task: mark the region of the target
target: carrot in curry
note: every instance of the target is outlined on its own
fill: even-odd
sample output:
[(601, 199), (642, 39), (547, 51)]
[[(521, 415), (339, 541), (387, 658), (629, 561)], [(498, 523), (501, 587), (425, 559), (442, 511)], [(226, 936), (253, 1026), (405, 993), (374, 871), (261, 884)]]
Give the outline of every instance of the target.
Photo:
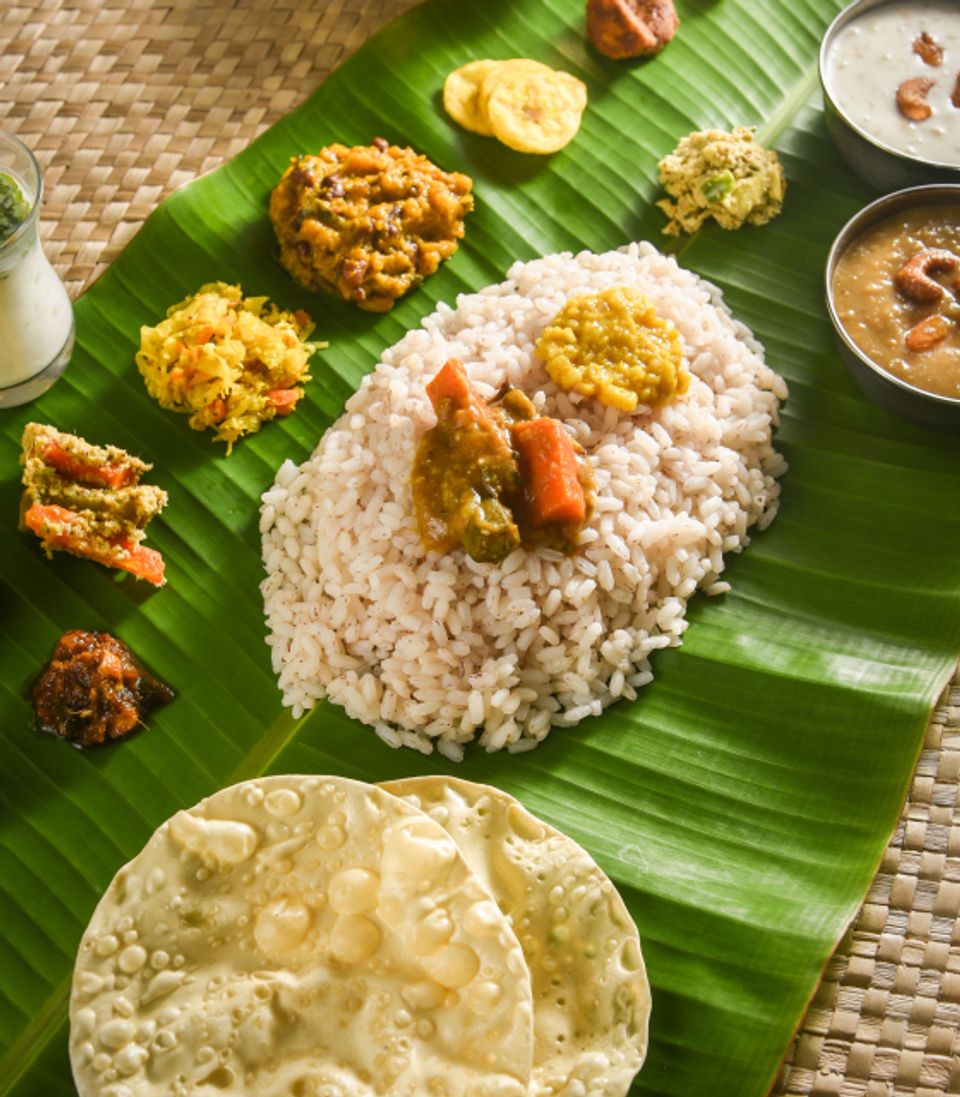
[(440, 402), (445, 398), (450, 399), (458, 406), (465, 407), (476, 397), (461, 361), (451, 357), (426, 386), (427, 393), (435, 410), (439, 409)]
[(499, 436), (503, 433), (490, 407), (472, 387), (465, 369), (461, 361), (451, 357), (425, 388), (435, 410), (440, 414), (443, 400), (449, 401), (453, 410), (470, 412), (480, 430)]
[(546, 416), (515, 424), (512, 429), (512, 437), (520, 458), (520, 466), (529, 504), (529, 515), (534, 525), (540, 526), (555, 523), (583, 523), (586, 513), (586, 500), (579, 478), (578, 464), (573, 441), (558, 420)]
[(558, 421), (538, 416), (534, 402), (518, 390), (505, 385), (489, 404), (474, 390), (462, 362), (451, 358), (425, 387), (436, 414), (438, 423), (419, 440), (411, 476), (411, 487), (422, 544), (430, 551), (447, 552), (460, 546), (477, 562), (499, 563), (517, 548), (539, 545), (571, 552), (588, 513), (587, 490), (593, 491), (589, 466), (577, 458), (581, 452)]

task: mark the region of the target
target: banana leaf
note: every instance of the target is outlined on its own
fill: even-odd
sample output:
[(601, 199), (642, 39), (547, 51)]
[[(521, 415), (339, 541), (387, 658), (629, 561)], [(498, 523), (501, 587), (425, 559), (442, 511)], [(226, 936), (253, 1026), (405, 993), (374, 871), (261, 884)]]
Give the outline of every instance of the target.
[[(316, 771), (376, 780), (451, 769), (443, 758), (393, 750), (325, 703), (297, 721), (282, 707), (269, 664), (259, 592), (258, 500), (283, 459), (303, 460), (382, 351), (441, 302), (501, 278), (512, 261), (562, 249), (607, 249), (641, 237), (662, 242), (655, 164), (689, 130), (749, 123), (780, 153), (790, 182), (785, 211), (770, 226), (731, 233), (708, 227), (677, 248), (682, 262), (723, 288), (728, 303), (765, 343), (769, 360), (791, 386), (777, 443), (790, 461), (780, 516), (728, 567), (729, 595), (693, 600), (683, 646), (655, 656), (655, 681), (640, 695), (520, 756), (469, 754), (456, 773), (499, 785), (581, 842), (613, 877), (640, 927), (653, 991), (650, 1052), (634, 1094), (758, 1097), (766, 1092), (828, 957), (861, 902), (897, 819), (931, 707), (960, 649), (960, 466), (956, 442), (897, 422), (862, 398), (838, 361), (821, 296), (826, 249), (843, 222), (873, 195), (841, 166), (824, 128), (816, 74), (817, 45), (840, 0), (680, 0), (680, 34), (657, 59), (639, 63), (607, 62), (584, 41), (582, 0), (429, 0), (374, 38), (302, 105), (225, 167), (177, 192), (157, 209), (122, 256), (77, 304), (78, 347), (66, 376), (33, 407), (2, 413), (0, 637), (3, 774), (0, 799), (0, 1097), (68, 1097), (73, 1091), (66, 1051), (66, 1009), (74, 954), (87, 919), (110, 878), (167, 815), (232, 781), (271, 772)], [(478, 205), (457, 256), (389, 314), (376, 316), (299, 291), (277, 264), (265, 201), (290, 156), (336, 140), (364, 144), (378, 134), (473, 176)], [(207, 280), (225, 279), (312, 314), (329, 343), (297, 414), (240, 443), (232, 456), (149, 399), (133, 364), (139, 328)], [(143, 454), (172, 501), (150, 536), (168, 560), (169, 585), (158, 592), (74, 557), (43, 558), (34, 539), (16, 532), (19, 434), (32, 418)], [(32, 731), (26, 690), (65, 628), (102, 628), (122, 637), (180, 696), (126, 744), (84, 754)], [(443, 77), (454, 66), (484, 56), (530, 56), (575, 73), (589, 85), (590, 106), (576, 141), (552, 158), (527, 157), (452, 126), (439, 107)]]

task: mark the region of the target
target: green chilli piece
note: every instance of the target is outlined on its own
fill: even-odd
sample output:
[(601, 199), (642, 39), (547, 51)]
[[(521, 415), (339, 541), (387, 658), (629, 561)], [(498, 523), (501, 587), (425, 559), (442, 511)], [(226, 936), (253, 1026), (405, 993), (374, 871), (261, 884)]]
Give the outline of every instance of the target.
[(732, 193), (735, 185), (735, 179), (731, 171), (727, 170), (706, 180), (701, 186), (701, 192), (710, 204), (720, 203)]

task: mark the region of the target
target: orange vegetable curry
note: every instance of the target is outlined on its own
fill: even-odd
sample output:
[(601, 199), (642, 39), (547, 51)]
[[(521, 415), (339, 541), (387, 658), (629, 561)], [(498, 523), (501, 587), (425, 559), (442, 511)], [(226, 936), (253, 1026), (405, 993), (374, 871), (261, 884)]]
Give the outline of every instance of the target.
[(540, 545), (571, 552), (593, 506), (593, 475), (581, 449), (556, 419), (539, 416), (532, 402), (519, 390), (505, 386), (489, 404), (472, 388), (462, 363), (451, 358), (426, 387), (437, 416), (437, 425), (422, 436), (415, 455), (411, 483), (420, 536), (426, 549), (443, 553), (460, 546), (477, 562), (499, 562), (519, 547)]

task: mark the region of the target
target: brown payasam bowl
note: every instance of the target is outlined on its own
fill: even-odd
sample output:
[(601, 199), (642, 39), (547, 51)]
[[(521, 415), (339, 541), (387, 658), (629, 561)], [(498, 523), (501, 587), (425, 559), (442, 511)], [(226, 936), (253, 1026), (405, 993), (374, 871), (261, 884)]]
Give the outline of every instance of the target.
[(857, 346), (845, 329), (838, 314), (834, 298), (833, 279), (838, 260), (850, 244), (872, 225), (897, 212), (921, 206), (944, 204), (960, 205), (960, 184), (943, 184), (908, 188), (878, 199), (860, 211), (841, 229), (829, 252), (825, 273), (826, 304), (842, 359), (862, 391), (874, 402), (888, 411), (918, 425), (960, 434), (960, 399), (930, 392), (913, 385), (886, 371)]
[[(855, 0), (840, 13), (829, 26), (822, 39), (819, 57), (819, 72), (827, 128), (841, 156), (861, 179), (877, 191), (883, 192), (928, 183), (960, 183), (960, 149), (956, 162), (948, 163), (922, 158), (896, 149), (872, 135), (849, 117), (830, 86), (828, 68), (830, 51), (839, 32), (864, 13), (887, 4), (891, 0)], [(883, 64), (883, 58), (877, 58), (877, 65)]]

